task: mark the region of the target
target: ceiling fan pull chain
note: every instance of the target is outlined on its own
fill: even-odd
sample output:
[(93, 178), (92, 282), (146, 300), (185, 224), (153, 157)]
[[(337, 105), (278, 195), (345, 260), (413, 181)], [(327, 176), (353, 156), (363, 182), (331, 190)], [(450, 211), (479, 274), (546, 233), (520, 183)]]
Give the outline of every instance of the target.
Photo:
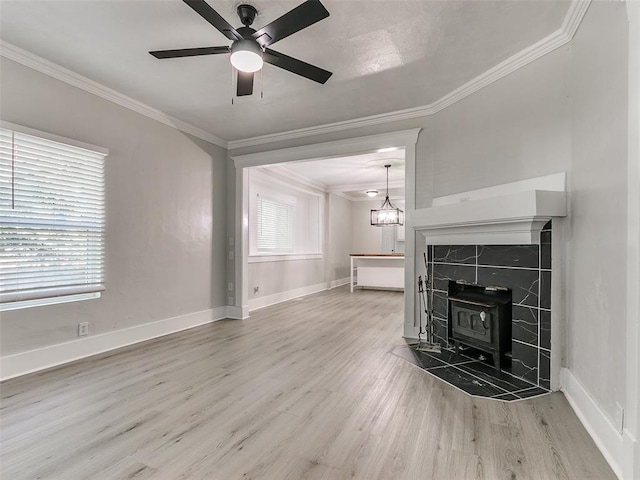
[(232, 79), (231, 83), (232, 87), (231, 92), (231, 104), (234, 105), (234, 93), (236, 90), (236, 80), (235, 69), (232, 65), (231, 68), (231, 79)]

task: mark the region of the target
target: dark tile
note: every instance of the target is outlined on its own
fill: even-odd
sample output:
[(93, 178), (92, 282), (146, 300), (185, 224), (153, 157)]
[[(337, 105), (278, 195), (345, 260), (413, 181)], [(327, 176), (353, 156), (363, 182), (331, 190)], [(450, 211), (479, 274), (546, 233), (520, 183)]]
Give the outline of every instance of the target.
[(428, 245), (427, 248), (427, 254), (428, 262), (433, 262), (433, 250), (434, 246), (432, 245)]
[(465, 362), (469, 362), (469, 359), (463, 357), (458, 355), (451, 349), (443, 348), (441, 353), (427, 353), (427, 355), (435, 358), (445, 363), (449, 364), (453, 364)]
[(538, 381), (538, 348), (514, 341), (512, 343), (512, 348), (511, 373), (516, 376), (524, 379), (536, 385)]
[(453, 366), (430, 369), (429, 372), (450, 384), (459, 388), (471, 395), (489, 397), (503, 393), (507, 393), (501, 389), (470, 374)]
[(540, 234), (540, 255), (541, 263), (540, 268), (545, 269), (551, 269), (552, 255), (551, 235), (551, 231), (542, 231)]
[(542, 308), (551, 309), (551, 271), (541, 271), (540, 298), (540, 307)]
[(473, 361), (484, 363), (490, 366), (493, 366), (493, 359), (492, 355), (486, 352), (477, 349), (473, 347), (462, 344), (460, 346), (460, 356), (462, 360), (466, 362)]
[(538, 345), (538, 309), (533, 307), (517, 306), (512, 306), (512, 338), (520, 341), (534, 345)]
[(439, 246), (434, 246), (434, 262), (446, 263), (476, 264), (476, 245), (467, 245), (445, 246), (437, 245)]
[(539, 345), (541, 348), (550, 349), (551, 347), (550, 341), (551, 339), (551, 312), (543, 310), (540, 310), (540, 341)]
[(434, 292), (433, 297), (433, 311), (435, 316), (442, 318), (448, 318), (447, 314), (448, 302), (447, 298), (447, 294), (439, 292)]
[(533, 388), (519, 392), (515, 393), (520, 399), (523, 399), (549, 393), (549, 391), (540, 387), (533, 387)]
[(513, 269), (486, 267), (478, 267), (478, 277), (477, 282), (479, 285), (492, 286), (504, 286), (512, 289), (513, 303), (537, 307), (538, 305), (538, 288), (539, 270)]
[(528, 268), (539, 268), (539, 249), (538, 245), (492, 245), (490, 246), (478, 246), (478, 265), (504, 266)]
[(448, 282), (451, 280), (455, 281), (460, 280), (469, 283), (475, 283), (476, 267), (468, 265), (457, 265), (437, 264), (434, 264), (433, 277), (434, 275), (434, 288), (444, 292), (448, 291)]
[(543, 231), (548, 230), (552, 230), (552, 220), (549, 220), (543, 227), (542, 229)]
[(544, 388), (550, 391), (550, 352), (545, 350), (541, 349), (539, 355), (539, 385)]
[(424, 369), (443, 366), (447, 364), (434, 357), (429, 356), (408, 346), (402, 345), (400, 346), (396, 346), (392, 351), (393, 354), (415, 365)]
[(461, 369), (509, 392), (514, 392), (535, 386), (529, 382), (525, 381), (503, 372), (483, 363), (477, 362), (457, 366)]
[(519, 400), (520, 398), (515, 395), (510, 393), (506, 393), (506, 394), (497, 395), (490, 398), (506, 401), (510, 401)]
[(434, 318), (435, 332), (435, 337), (436, 337), (434, 341), (444, 347), (448, 346), (448, 324), (447, 320), (440, 318)]

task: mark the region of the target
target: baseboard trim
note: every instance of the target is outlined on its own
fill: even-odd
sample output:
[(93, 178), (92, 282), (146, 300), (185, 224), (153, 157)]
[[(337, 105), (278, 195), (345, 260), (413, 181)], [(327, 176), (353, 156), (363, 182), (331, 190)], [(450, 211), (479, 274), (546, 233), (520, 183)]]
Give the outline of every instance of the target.
[(612, 469), (619, 479), (626, 479), (630, 480), (634, 478), (633, 473), (627, 472), (627, 477), (623, 473), (623, 466), (628, 464), (625, 457), (625, 445), (628, 451), (628, 442), (633, 439), (628, 435), (619, 433), (604, 412), (580, 382), (568, 368), (562, 368), (561, 373), (561, 389), (572, 408), (587, 431), (590, 435)]
[(311, 294), (327, 290), (327, 283), (321, 283), (286, 291), (262, 297), (259, 297), (249, 300), (248, 305), (249, 312), (262, 308)]
[(7, 356), (0, 358), (0, 380), (6, 380), (53, 367), (101, 353), (148, 340), (227, 318), (227, 307), (221, 307), (170, 318), (131, 327), (45, 347)]
[(331, 281), (330, 285), (330, 289), (336, 288), (350, 283), (350, 277), (347, 277), (343, 278)]
[(232, 319), (236, 319), (240, 320), (245, 319), (249, 317), (249, 311), (247, 307), (237, 306), (227, 306), (227, 318)]

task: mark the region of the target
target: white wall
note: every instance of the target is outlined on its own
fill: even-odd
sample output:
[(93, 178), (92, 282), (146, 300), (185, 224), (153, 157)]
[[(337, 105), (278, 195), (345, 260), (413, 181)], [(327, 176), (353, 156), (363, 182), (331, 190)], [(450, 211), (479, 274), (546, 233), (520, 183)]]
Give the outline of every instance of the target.
[(165, 125), (8, 60), (2, 58), (0, 82), (3, 120), (108, 148), (110, 153), (106, 160), (106, 290), (100, 299), (4, 312), (0, 323), (1, 353), (5, 356), (77, 339), (77, 322), (89, 321), (91, 335), (108, 333), (173, 317), (205, 311), (225, 306), (225, 242), (226, 152), (220, 148), (189, 136)]
[(383, 253), (382, 248), (382, 227), (371, 226), (370, 213), (371, 209), (378, 209), (383, 201), (376, 198), (374, 200), (366, 201), (356, 201), (352, 202), (352, 245), (351, 249), (352, 253)]
[(616, 402), (624, 406), (625, 398), (626, 261), (627, 143), (627, 23), (624, 3), (593, 2), (590, 7), (573, 41), (569, 81), (571, 90), (572, 154), (569, 188), (571, 193), (567, 283), (568, 314), (569, 322), (567, 336), (567, 366), (575, 377), (592, 396), (613, 423), (616, 415)]
[(329, 255), (329, 281), (334, 282), (342, 280), (349, 277), (350, 259), (349, 254), (352, 253), (352, 229), (353, 217), (352, 206), (353, 202), (337, 195), (333, 194), (329, 194), (329, 220), (328, 218), (329, 227), (327, 241), (329, 245), (328, 251)]

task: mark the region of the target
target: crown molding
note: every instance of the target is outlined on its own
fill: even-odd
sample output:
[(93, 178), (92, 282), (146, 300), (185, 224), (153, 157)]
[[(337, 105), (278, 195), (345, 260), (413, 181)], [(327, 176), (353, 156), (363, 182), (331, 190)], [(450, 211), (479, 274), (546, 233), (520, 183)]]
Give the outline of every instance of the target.
[(508, 75), (569, 42), (575, 34), (592, 0), (572, 0), (561, 28), (541, 40), (517, 53), (429, 105), (418, 107), (328, 124), (238, 140), (228, 141), (229, 150), (312, 136), (326, 134), (340, 131), (423, 117), (435, 114), (494, 82)]
[(164, 113), (132, 98), (4, 41), (0, 40), (0, 56), (4, 57), (100, 97), (218, 146), (230, 150), (331, 133), (429, 116), (446, 108), (560, 47), (572, 40), (592, 0), (572, 0), (561, 28), (527, 48), (519, 52), (461, 86), (429, 105), (417, 107), (327, 124), (243, 139), (227, 141), (201, 129)]
[(223, 148), (227, 149), (227, 142), (212, 134), (178, 119), (167, 115), (156, 109), (81, 75), (13, 45), (5, 41), (0, 40), (0, 56), (1, 56), (90, 93), (167, 125)]
[[(375, 182), (351, 184), (343, 184), (330, 186), (327, 191), (334, 193), (338, 191), (342, 192), (355, 191), (360, 191), (364, 192), (370, 189), (375, 189), (379, 190), (379, 193), (384, 193), (387, 185), (384, 179)], [(400, 180), (393, 180), (388, 182), (388, 188), (405, 188), (405, 179)]]

